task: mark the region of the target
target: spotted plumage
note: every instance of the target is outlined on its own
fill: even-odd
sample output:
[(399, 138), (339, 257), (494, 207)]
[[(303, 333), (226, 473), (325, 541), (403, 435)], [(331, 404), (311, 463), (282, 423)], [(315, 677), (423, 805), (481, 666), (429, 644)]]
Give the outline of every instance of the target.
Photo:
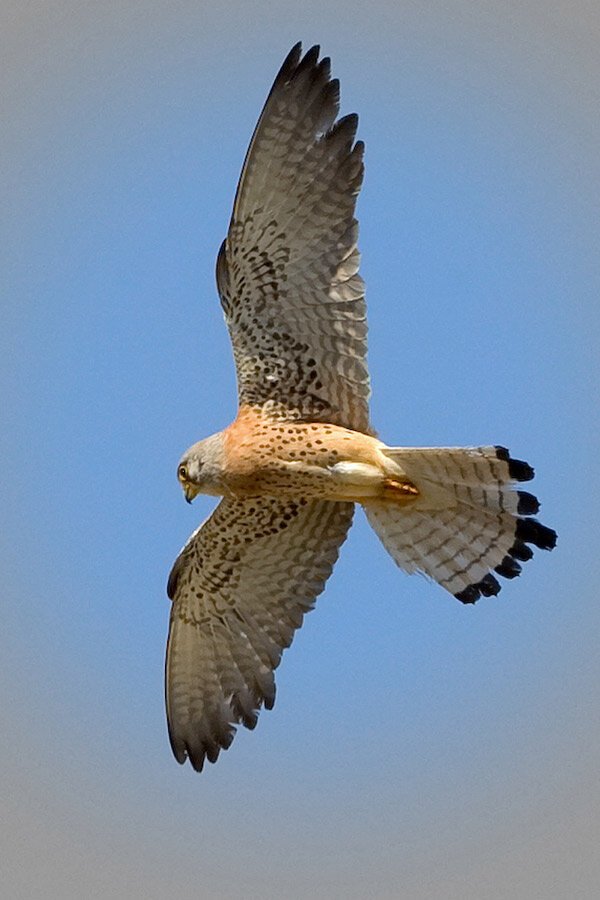
[(193, 445), (181, 459), (177, 473), (188, 501), (201, 492), (223, 497), (210, 518), (191, 536), (174, 564), (167, 586), (172, 605), (166, 667), (166, 694), (170, 741), (178, 762), (188, 758), (197, 770), (231, 744), (237, 723), (254, 728), (260, 707), (272, 708), (275, 696), (274, 670), (329, 576), (352, 520), (354, 503), (361, 504), (386, 549), (403, 570), (427, 575), (466, 605), (500, 590), (499, 576), (512, 580), (532, 554), (531, 546), (551, 550), (557, 535), (533, 518), (540, 506), (535, 496), (515, 486), (534, 477), (532, 468), (500, 446), (469, 448), (396, 448), (377, 440), (369, 425), (364, 286), (358, 273), (357, 224), (353, 213), (363, 174), (363, 144), (355, 141), (357, 116), (338, 118), (339, 86), (315, 46), (303, 58), (298, 44), (285, 59), (259, 119), (244, 163), (228, 233), (217, 257), (217, 284), (233, 347), (238, 383), (239, 411), (233, 424)]
[(328, 578), (352, 520), (353, 504), (301, 499), (284, 501), (269, 497), (258, 501), (224, 498), (208, 521), (192, 535), (179, 557), (170, 578), (169, 592), (174, 601), (166, 663), (167, 685), (167, 708), (173, 752), (180, 763), (189, 757), (194, 767), (201, 770), (205, 757), (214, 762), (221, 748), (229, 747), (238, 721), (253, 729), (260, 705), (272, 708), (275, 697), (274, 670), (279, 663), (283, 649), (290, 645), (293, 635)]
[(359, 230), (353, 212), (363, 176), (363, 143), (354, 141), (358, 120), (354, 114), (336, 121), (339, 105), (339, 82), (330, 78), (330, 59), (318, 60), (318, 48), (312, 48), (301, 60), (299, 44), (292, 50), (278, 74), (257, 125), (243, 167), (228, 233), (217, 259), (217, 284), (233, 346), (240, 406), (267, 407), (272, 417), (339, 424), (362, 431), (368, 429), (369, 378), (366, 363), (366, 311), (363, 282), (358, 273), (360, 257), (356, 245)]

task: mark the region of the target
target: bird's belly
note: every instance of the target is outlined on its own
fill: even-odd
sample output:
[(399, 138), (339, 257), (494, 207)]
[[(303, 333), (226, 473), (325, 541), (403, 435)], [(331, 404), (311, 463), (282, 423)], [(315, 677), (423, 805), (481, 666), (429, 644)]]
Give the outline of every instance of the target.
[(227, 431), (224, 483), (227, 489), (235, 497), (270, 496), (316, 497), (332, 500), (361, 502), (375, 497), (400, 501), (408, 497), (404, 489), (398, 490), (403, 480), (395, 481), (401, 471), (389, 472), (390, 463), (379, 449), (385, 445), (373, 437), (329, 424), (311, 423), (272, 423), (258, 420), (240, 423), (236, 421)]
[(330, 465), (319, 465), (306, 460), (272, 459), (269, 463), (246, 469), (244, 472), (230, 472), (226, 480), (226, 486), (234, 496), (245, 497), (267, 495), (275, 496), (312, 497), (334, 500), (360, 500), (381, 495), (385, 479), (383, 472), (376, 466), (358, 462), (344, 461)]

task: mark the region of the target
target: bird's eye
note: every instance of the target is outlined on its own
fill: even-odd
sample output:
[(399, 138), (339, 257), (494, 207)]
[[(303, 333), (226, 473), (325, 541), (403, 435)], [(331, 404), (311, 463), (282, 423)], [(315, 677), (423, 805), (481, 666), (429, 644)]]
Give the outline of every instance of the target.
[(188, 480), (188, 473), (187, 469), (185, 465), (180, 465), (178, 469), (178, 478), (183, 481)]

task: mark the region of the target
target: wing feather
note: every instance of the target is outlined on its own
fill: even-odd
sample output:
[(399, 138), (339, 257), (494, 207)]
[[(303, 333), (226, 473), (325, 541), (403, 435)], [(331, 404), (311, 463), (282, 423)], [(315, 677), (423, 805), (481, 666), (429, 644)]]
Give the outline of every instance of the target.
[(299, 43), (289, 53), (271, 89), (248, 149), (236, 195), (230, 227), (217, 259), (217, 283), (234, 351), (240, 404), (261, 407), (274, 418), (310, 421), (326, 421), (364, 431), (369, 431), (368, 400), (370, 391), (366, 357), (367, 324), (363, 282), (358, 273), (360, 255), (357, 248), (358, 226), (353, 214), (363, 175), (363, 143), (355, 141), (358, 118), (352, 114), (336, 121), (339, 107), (339, 83), (331, 79), (329, 58), (318, 61), (319, 47), (312, 47), (302, 59)]
[(206, 758), (214, 763), (220, 751), (231, 744), (237, 723), (254, 728), (260, 706), (273, 707), (275, 696), (274, 670), (279, 664), (283, 649), (288, 647), (330, 574), (352, 520), (353, 504), (322, 501), (282, 501), (271, 497), (255, 501), (223, 499), (210, 518), (191, 536), (175, 563), (169, 579), (169, 594), (173, 600), (166, 660), (166, 693), (169, 733), (174, 755), (182, 764), (188, 756), (194, 768), (201, 770)]

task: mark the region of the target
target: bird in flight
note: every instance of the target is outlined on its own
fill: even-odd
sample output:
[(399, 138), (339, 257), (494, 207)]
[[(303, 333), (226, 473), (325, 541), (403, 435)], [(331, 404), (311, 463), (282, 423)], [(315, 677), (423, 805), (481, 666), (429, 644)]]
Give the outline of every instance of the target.
[(243, 164), (228, 232), (218, 254), (216, 272), (218, 290), (232, 344), (237, 374), (239, 412), (226, 429), (194, 444), (181, 458), (177, 474), (188, 502), (201, 492), (222, 498), (211, 516), (189, 538), (172, 568), (167, 587), (172, 603), (166, 663), (166, 706), (171, 747), (180, 764), (188, 758), (197, 771), (231, 745), (238, 723), (254, 729), (261, 706), (271, 709), (275, 699), (274, 670), (331, 573), (358, 503), (392, 559), (406, 572), (425, 574), (466, 605), (500, 591), (498, 577), (515, 578), (534, 547), (553, 549), (557, 535), (533, 517), (540, 506), (534, 496), (515, 487), (533, 477), (533, 469), (500, 446), (460, 448), (406, 448), (384, 445), (369, 426), (365, 288), (359, 273), (358, 226), (353, 212), (363, 177), (363, 142), (356, 141), (357, 115), (339, 116), (339, 82), (330, 76), (330, 61), (313, 46), (303, 57), (298, 43), (284, 60), (259, 119)]

